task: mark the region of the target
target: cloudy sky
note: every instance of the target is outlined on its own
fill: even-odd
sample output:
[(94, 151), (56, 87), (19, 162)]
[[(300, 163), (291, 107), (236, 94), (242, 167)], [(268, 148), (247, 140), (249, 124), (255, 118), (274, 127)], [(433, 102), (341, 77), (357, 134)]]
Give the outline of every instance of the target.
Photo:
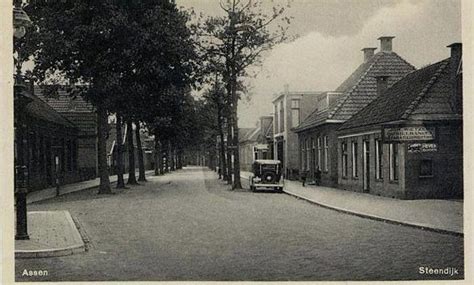
[[(364, 59), (360, 48), (369, 47), (379, 47), (378, 37), (383, 35), (396, 37), (393, 42), (394, 51), (418, 68), (449, 57), (449, 49), (445, 47), (451, 43), (461, 41), (461, 0), (293, 0), (287, 14), (294, 17), (290, 29), (291, 33), (300, 36), (292, 42), (279, 45), (266, 55), (257, 77), (248, 81), (250, 88), (250, 101), (242, 101), (239, 110), (239, 126), (244, 127), (253, 127), (258, 117), (272, 112), (271, 100), (274, 94), (283, 91), (283, 85), (287, 83), (292, 91), (325, 91), (335, 89)], [(187, 8), (192, 7), (198, 12), (209, 15), (217, 15), (221, 13), (218, 0), (178, 0), (177, 4)], [(284, 3), (288, 0), (276, 0)]]

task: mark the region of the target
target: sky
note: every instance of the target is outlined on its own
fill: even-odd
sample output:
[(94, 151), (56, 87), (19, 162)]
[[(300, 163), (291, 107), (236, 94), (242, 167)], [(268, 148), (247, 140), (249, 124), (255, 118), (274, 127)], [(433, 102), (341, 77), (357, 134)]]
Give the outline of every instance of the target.
[[(273, 109), (271, 101), (274, 95), (282, 91), (285, 84), (289, 85), (290, 91), (332, 91), (363, 62), (362, 47), (379, 47), (378, 36), (396, 36), (393, 40), (393, 50), (417, 68), (430, 64), (449, 57), (449, 49), (445, 47), (452, 43), (461, 41), (461, 0), (293, 0), (287, 12), (293, 19), (290, 26), (290, 34), (299, 36), (291, 42), (278, 45), (265, 55), (261, 66), (257, 66), (258, 73), (257, 77), (246, 80), (249, 87), (248, 100), (242, 100), (239, 105), (239, 127), (253, 127), (260, 116), (270, 114)], [(219, 15), (221, 12), (218, 0), (176, 0), (177, 4), (186, 8), (191, 8), (205, 15)], [(274, 0), (285, 4), (289, 0)]]

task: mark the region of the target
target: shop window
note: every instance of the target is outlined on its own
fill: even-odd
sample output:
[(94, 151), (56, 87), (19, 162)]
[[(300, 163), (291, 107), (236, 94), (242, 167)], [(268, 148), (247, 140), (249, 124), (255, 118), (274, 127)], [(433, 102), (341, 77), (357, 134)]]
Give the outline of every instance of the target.
[(390, 180), (393, 181), (398, 181), (399, 177), (399, 167), (398, 148), (398, 144), (392, 142), (389, 146), (390, 167)]
[(356, 178), (357, 176), (358, 178), (358, 143), (356, 142), (352, 142), (352, 177)]
[(309, 170), (310, 168), (311, 163), (310, 160), (310, 141), (308, 138), (306, 141), (306, 164), (307, 168), (305, 169)]
[(321, 159), (322, 155), (321, 157), (322, 148), (321, 137), (319, 137), (317, 141), (318, 153), (318, 168), (321, 169), (321, 161), (322, 161)]
[(432, 177), (433, 175), (433, 161), (430, 159), (422, 159), (420, 163), (420, 177)]
[(341, 145), (342, 161), (341, 166), (342, 164), (342, 175), (343, 177), (347, 177), (347, 163), (348, 159), (347, 144), (346, 142), (342, 142)]
[(380, 139), (376, 139), (378, 140), (375, 140), (375, 144), (376, 166), (376, 179), (383, 179), (383, 165), (382, 161), (383, 157), (383, 145)]
[(326, 136), (325, 135), (323, 139), (324, 147), (324, 169), (327, 173), (328, 169), (329, 151), (328, 142), (328, 137)]

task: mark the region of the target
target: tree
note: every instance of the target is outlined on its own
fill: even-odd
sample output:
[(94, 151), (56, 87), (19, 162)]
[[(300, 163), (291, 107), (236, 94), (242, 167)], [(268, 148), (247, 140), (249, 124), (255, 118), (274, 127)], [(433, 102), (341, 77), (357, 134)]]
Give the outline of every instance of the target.
[[(240, 175), (239, 144), (237, 108), (240, 96), (239, 79), (248, 76), (248, 70), (250, 66), (260, 63), (263, 53), (269, 50), (276, 45), (287, 40), (287, 31), (290, 19), (284, 16), (285, 7), (279, 5), (273, 6), (270, 13), (266, 13), (263, 7), (263, 1), (254, 1), (250, 0), (243, 2), (239, 0), (229, 0), (219, 2), (226, 15), (221, 17), (209, 17), (201, 28), (202, 46), (207, 47), (207, 54), (220, 57), (224, 67), (222, 71), (228, 95), (226, 104), (229, 109), (227, 120), (229, 136), (228, 138), (229, 148), (233, 149), (234, 164), (233, 169), (233, 189), (241, 188)], [(277, 25), (273, 30), (269, 27), (273, 25)]]

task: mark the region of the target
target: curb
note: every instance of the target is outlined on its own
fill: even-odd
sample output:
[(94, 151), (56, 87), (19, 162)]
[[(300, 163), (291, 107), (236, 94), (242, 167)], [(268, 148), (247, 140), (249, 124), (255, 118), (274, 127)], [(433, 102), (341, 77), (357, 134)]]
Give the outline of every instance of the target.
[(342, 208), (337, 207), (314, 201), (310, 199), (296, 194), (291, 192), (286, 189), (282, 190), (288, 195), (298, 199), (304, 200), (308, 202), (319, 206), (328, 209), (347, 214), (377, 221), (381, 221), (387, 223), (406, 226), (419, 229), (438, 233), (447, 234), (455, 236), (464, 237), (464, 233), (457, 232), (443, 229), (436, 228), (429, 226), (425, 225), (394, 220), (378, 216), (355, 212)]
[(15, 258), (23, 259), (32, 258), (38, 258), (55, 257), (66, 256), (71, 255), (75, 253), (85, 252), (85, 245), (83, 240), (69, 212), (67, 211), (63, 211), (70, 226), (74, 228), (78, 232), (74, 233), (77, 234), (76, 239), (80, 242), (70, 246), (61, 248), (55, 248), (36, 250), (15, 250)]
[[(284, 188), (283, 192), (292, 197), (306, 201), (324, 208), (347, 214), (373, 220), (397, 225), (401, 225), (428, 231), (445, 234), (462, 237), (464, 237), (464, 233), (431, 227), (431, 226), (421, 224), (411, 223), (400, 221), (390, 219), (374, 215), (367, 214), (356, 212), (346, 209), (326, 204), (312, 200), (303, 196), (300, 196)], [(248, 180), (248, 178), (241, 176), (241, 178)]]

